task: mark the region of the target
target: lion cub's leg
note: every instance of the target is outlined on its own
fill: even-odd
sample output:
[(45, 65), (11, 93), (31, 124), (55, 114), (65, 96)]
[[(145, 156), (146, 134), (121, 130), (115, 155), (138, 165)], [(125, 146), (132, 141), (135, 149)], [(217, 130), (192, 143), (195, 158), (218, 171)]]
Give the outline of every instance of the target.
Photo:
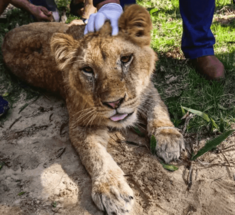
[(108, 143), (109, 135), (107, 129), (103, 129), (81, 128), (82, 127), (75, 128), (72, 126), (73, 122), (70, 122), (70, 138), (74, 146), (78, 152), (81, 160), (83, 164), (89, 173), (91, 177), (92, 181), (92, 198), (95, 203), (100, 210), (106, 211), (108, 215), (114, 215), (112, 214), (121, 215), (127, 215), (131, 210), (134, 201), (133, 196), (133, 192), (126, 181), (124, 177), (124, 173), (116, 163), (111, 156), (106, 150), (106, 144)]
[(151, 84), (145, 104), (147, 108), (147, 128), (149, 135), (154, 135), (157, 141), (156, 148), (156, 152), (159, 157), (163, 158), (166, 163), (167, 163), (173, 160), (177, 160), (180, 156), (180, 152), (184, 149), (184, 142), (182, 134), (176, 129), (170, 119), (167, 108), (161, 99), (155, 87)]

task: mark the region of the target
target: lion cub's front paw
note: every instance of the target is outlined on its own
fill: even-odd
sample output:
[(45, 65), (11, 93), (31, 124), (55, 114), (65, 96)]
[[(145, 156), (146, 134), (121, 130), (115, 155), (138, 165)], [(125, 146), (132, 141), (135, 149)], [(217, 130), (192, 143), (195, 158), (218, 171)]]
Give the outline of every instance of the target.
[(134, 201), (134, 197), (132, 189), (130, 188), (125, 179), (123, 176), (117, 178), (109, 175), (105, 175), (101, 177), (100, 177), (93, 182), (92, 193), (92, 198), (95, 203), (100, 210), (105, 211), (106, 211), (108, 215), (126, 215), (130, 214)]
[(182, 134), (175, 128), (173, 127), (161, 127), (156, 130), (155, 135), (157, 141), (156, 146), (156, 154), (161, 158), (167, 163), (168, 163), (174, 160), (177, 160), (180, 156), (181, 151), (185, 149), (185, 146)]

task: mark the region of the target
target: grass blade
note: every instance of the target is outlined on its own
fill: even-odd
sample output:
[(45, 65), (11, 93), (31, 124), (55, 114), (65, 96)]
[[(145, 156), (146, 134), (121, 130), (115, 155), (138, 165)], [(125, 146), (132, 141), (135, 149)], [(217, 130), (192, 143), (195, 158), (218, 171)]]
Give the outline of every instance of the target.
[(55, 201), (56, 202), (52, 202), (52, 207), (56, 208), (57, 206), (57, 202)]
[(25, 194), (24, 190), (23, 192), (21, 192), (17, 195), (20, 196), (21, 196)]
[(222, 105), (218, 104), (218, 107), (219, 109), (227, 111), (228, 110), (232, 108), (224, 108)]
[(221, 111), (220, 114), (220, 126), (219, 124), (220, 132), (222, 132), (222, 134), (225, 130), (225, 124)]
[(152, 8), (154, 9), (151, 9), (149, 13), (151, 14), (149, 15), (154, 15), (152, 14), (158, 11), (158, 9), (156, 8)]
[(165, 169), (170, 171), (174, 171), (178, 170), (178, 167), (173, 165), (167, 164), (166, 164), (162, 162), (161, 165), (162, 163), (163, 168), (165, 168)]
[(182, 115), (185, 116), (186, 113), (183, 107), (181, 106)]
[(231, 134), (235, 131), (235, 130), (231, 130), (224, 132), (224, 133), (212, 140), (207, 142), (204, 147), (203, 147), (198, 151), (196, 155), (193, 156), (191, 160), (195, 160), (196, 159), (205, 153), (209, 151), (214, 148), (222, 142)]
[(213, 108), (215, 107), (211, 105), (212, 106), (207, 106), (207, 108), (202, 112), (205, 112), (212, 109)]
[(6, 97), (10, 94), (7, 92), (3, 94), (2, 97)]
[(144, 137), (146, 135), (140, 131), (138, 127), (133, 127), (134, 132), (140, 136), (140, 137)]
[(18, 114), (24, 110), (29, 104), (27, 103), (25, 104), (21, 107), (20, 108)]
[(185, 107), (182, 106), (180, 107), (198, 116), (202, 117), (205, 121), (210, 122), (211, 120), (208, 115), (200, 111)]
[(156, 139), (154, 135), (152, 135), (150, 139), (150, 149), (152, 154), (154, 155), (155, 154), (156, 146), (157, 142)]
[(211, 129), (213, 133), (214, 128), (215, 129), (217, 129), (218, 131), (219, 127), (218, 126), (212, 118), (210, 118), (211, 122), (211, 127), (213, 129)]
[(0, 171), (4, 165), (4, 162), (0, 162)]

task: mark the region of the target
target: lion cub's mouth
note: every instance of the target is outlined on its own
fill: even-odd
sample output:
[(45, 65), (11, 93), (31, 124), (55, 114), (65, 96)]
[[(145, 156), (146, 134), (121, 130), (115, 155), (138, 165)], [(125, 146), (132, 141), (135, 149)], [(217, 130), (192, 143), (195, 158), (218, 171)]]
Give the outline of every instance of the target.
[(133, 114), (133, 112), (128, 114), (126, 113), (122, 114), (118, 114), (120, 113), (113, 115), (111, 118), (110, 116), (110, 120), (114, 121), (115, 122), (124, 120), (129, 117), (129, 116)]

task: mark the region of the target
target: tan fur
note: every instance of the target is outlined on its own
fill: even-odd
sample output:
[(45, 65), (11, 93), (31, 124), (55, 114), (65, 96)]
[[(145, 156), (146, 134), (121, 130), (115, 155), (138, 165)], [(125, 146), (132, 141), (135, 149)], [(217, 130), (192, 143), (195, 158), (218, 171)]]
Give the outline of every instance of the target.
[[(153, 72), (157, 58), (155, 52), (149, 47), (150, 41), (150, 30), (152, 25), (148, 12), (137, 4), (127, 8), (121, 17), (119, 23), (120, 33), (116, 36), (111, 36), (111, 26), (107, 22), (100, 31), (83, 36), (84, 26), (73, 26), (68, 29), (57, 24), (53, 25), (48, 23), (42, 24), (36, 24), (20, 27), (8, 33), (5, 38), (3, 46), (3, 53), (6, 64), (14, 74), (32, 85), (60, 93), (66, 101), (69, 114), (69, 120), (70, 138), (82, 161), (92, 179), (92, 198), (99, 209), (107, 211), (108, 215), (115, 214), (119, 215), (129, 214), (133, 205), (133, 192), (125, 180), (123, 172), (113, 159), (106, 149), (110, 137), (109, 128), (117, 128), (124, 129), (137, 123), (141, 114), (147, 121), (147, 128), (149, 135), (155, 135), (157, 141), (156, 154), (167, 162), (180, 158), (180, 152), (184, 147), (183, 137), (173, 125), (169, 117), (167, 109), (150, 80)], [(114, 121), (110, 119), (118, 112), (122, 114), (132, 114), (121, 121)], [(132, 56), (129, 65), (121, 62), (122, 56)], [(84, 71), (86, 67), (93, 68), (93, 75)], [(120, 107), (112, 108), (109, 104), (116, 104), (121, 101)]]
[(147, 10), (144, 10), (137, 5), (133, 5), (130, 7), (126, 7), (125, 9), (125, 13), (126, 15), (121, 17), (119, 20), (120, 33), (126, 40), (130, 40), (140, 46), (145, 46), (150, 45), (150, 39), (151, 41), (150, 34), (150, 30), (152, 29), (152, 25), (151, 20), (149, 14)]

